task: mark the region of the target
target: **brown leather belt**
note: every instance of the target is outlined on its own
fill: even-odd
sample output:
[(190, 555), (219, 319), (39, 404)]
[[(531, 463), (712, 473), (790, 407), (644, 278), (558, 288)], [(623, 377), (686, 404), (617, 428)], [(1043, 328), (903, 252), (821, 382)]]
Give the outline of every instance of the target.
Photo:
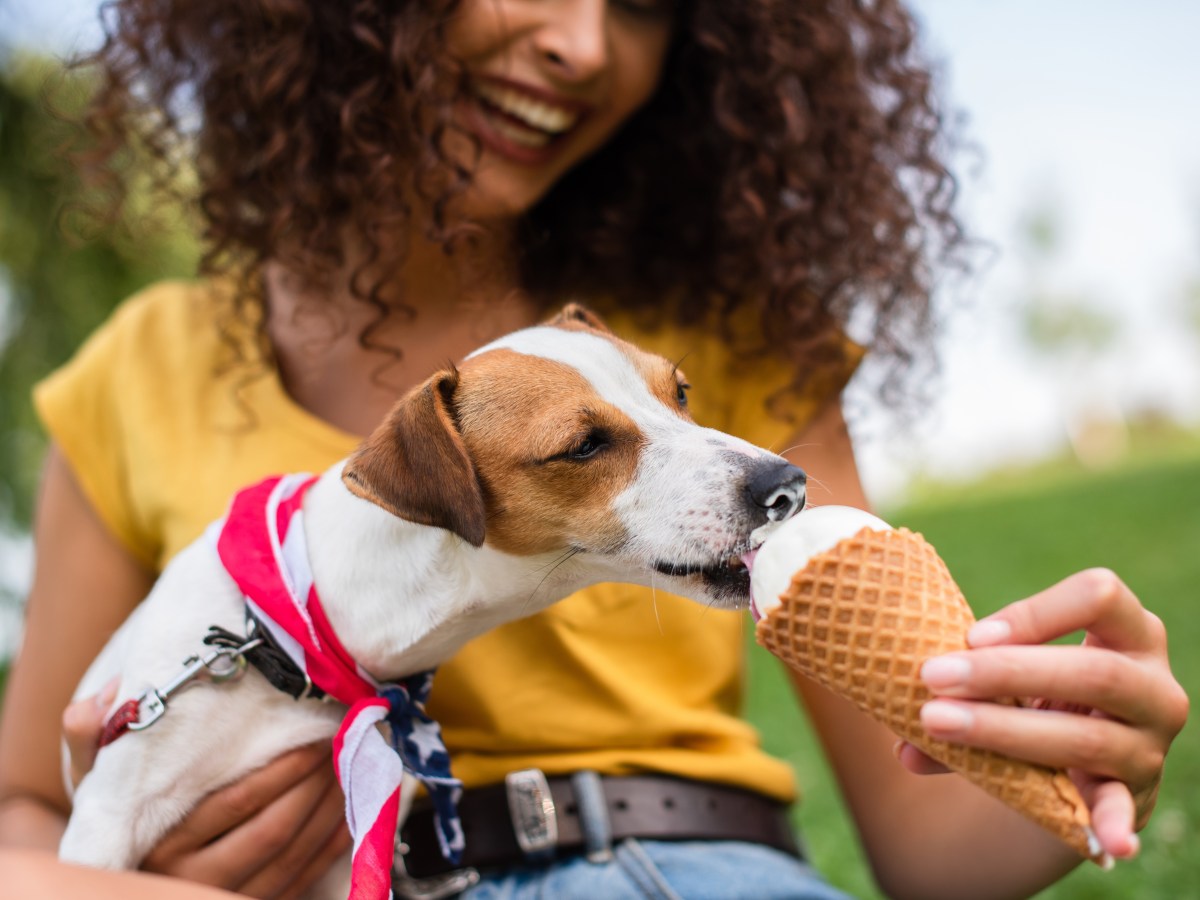
[[(736, 840), (763, 844), (801, 857), (784, 804), (757, 793), (738, 788), (656, 775), (597, 778), (612, 843), (631, 837), (666, 840)], [(555, 824), (540, 853), (529, 854), (520, 844), (528, 842), (528, 833), (519, 837), (516, 826), (529, 811), (513, 809), (509, 802), (514, 796), (510, 787), (503, 783), (466, 791), (458, 804), (466, 846), (460, 867), (501, 867), (584, 850), (586, 837), (581, 823), (580, 800), (570, 777), (546, 778), (552, 805), (546, 805)], [(451, 870), (439, 851), (431, 809), (419, 804), (406, 819), (401, 838), (408, 847), (404, 860), (408, 873), (416, 878), (436, 875)], [(518, 797), (514, 802), (527, 807)]]

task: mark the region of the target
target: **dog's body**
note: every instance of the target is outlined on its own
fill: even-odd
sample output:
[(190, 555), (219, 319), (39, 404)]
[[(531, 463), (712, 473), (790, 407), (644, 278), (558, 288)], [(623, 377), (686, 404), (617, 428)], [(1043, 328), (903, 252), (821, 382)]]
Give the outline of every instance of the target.
[[(552, 323), (502, 338), (411, 392), (353, 456), (324, 473), (303, 500), (303, 525), (312, 575), (333, 630), (360, 667), (382, 682), (434, 667), (472, 638), (602, 580), (654, 585), (715, 605), (740, 608), (748, 600), (748, 576), (738, 559), (804, 503), (804, 474), (777, 456), (696, 424), (686, 415), (683, 379), (672, 364), (617, 340), (587, 311), (570, 307)], [(345, 711), (340, 705), (291, 698), (253, 671), (235, 683), (182, 691), (156, 725), (104, 747), (74, 796), (74, 811), (59, 852), (64, 859), (107, 868), (135, 867), (161, 836), (205, 795), (294, 747), (334, 735)], [(206, 538), (182, 551), (88, 671), (76, 695), (89, 696), (119, 672), (118, 703), (172, 680), (212, 625), (243, 633), (246, 601)]]

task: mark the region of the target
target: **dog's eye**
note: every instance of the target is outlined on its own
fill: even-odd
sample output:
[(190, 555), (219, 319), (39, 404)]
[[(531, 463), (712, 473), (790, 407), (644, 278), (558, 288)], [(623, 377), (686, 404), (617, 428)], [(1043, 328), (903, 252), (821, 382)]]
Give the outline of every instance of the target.
[(595, 428), (576, 440), (574, 444), (565, 450), (540, 460), (540, 464), (547, 464), (559, 462), (579, 462), (589, 460), (607, 449), (612, 442), (610, 435), (601, 429)]
[(604, 435), (598, 432), (592, 432), (565, 454), (566, 458), (577, 460), (588, 459), (607, 446), (607, 441)]
[(688, 404), (688, 400), (687, 391), (690, 389), (691, 385), (685, 382), (679, 382), (677, 386), (677, 399), (678, 405), (682, 408), (687, 408)]

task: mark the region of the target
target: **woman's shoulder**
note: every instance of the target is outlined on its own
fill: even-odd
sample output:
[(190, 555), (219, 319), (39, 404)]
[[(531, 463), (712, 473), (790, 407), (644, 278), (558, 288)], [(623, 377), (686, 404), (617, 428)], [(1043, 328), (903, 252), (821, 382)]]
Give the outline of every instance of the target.
[(188, 280), (179, 279), (156, 282), (147, 286), (118, 304), (105, 324), (98, 329), (94, 337), (136, 341), (149, 351), (160, 344), (144, 344), (147, 337), (192, 345), (210, 335), (218, 335), (221, 327), (229, 327), (235, 323), (234, 289), (231, 283), (221, 280)]
[[(135, 416), (164, 420), (186, 395), (196, 399), (204, 395), (230, 350), (222, 332), (231, 307), (230, 290), (218, 282), (177, 280), (154, 283), (118, 304), (105, 322), (95, 330), (69, 360), (36, 385), (34, 396), (39, 413), (50, 424), (67, 417), (97, 419), (103, 414), (120, 424)], [(192, 409), (194, 403), (181, 404)]]
[(234, 361), (247, 359), (255, 347), (253, 324), (244, 322), (234, 303), (235, 290), (229, 283), (217, 280), (180, 280), (155, 282), (120, 302), (63, 367), (48, 380), (73, 371), (88, 371), (122, 383), (153, 381), (178, 383), (179, 378), (207, 380)]

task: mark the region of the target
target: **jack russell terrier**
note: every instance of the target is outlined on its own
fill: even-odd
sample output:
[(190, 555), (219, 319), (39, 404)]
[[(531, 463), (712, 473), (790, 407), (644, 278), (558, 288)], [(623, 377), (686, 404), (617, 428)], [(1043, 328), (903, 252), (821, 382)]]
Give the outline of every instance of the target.
[[(615, 337), (593, 313), (573, 304), (548, 323), (500, 338), (411, 391), (354, 454), (317, 478), (294, 476), (268, 480), (237, 495), (224, 519), (178, 555), (86, 673), (75, 697), (94, 695), (118, 673), (120, 684), (94, 766), (78, 787), (59, 855), (66, 860), (102, 868), (132, 868), (202, 797), (293, 748), (331, 737), (355, 846), (344, 865), (311, 892), (321, 896), (388, 896), (394, 835), (419, 777), (434, 798), (443, 852), (453, 860), (462, 844), (453, 809), (458, 792), (438, 730), (422, 708), (432, 669), (474, 637), (601, 581), (657, 586), (713, 606), (742, 609), (749, 600), (749, 576), (741, 558), (805, 504), (805, 474), (781, 457), (691, 421), (686, 406), (686, 382), (678, 367)], [(249, 660), (257, 670), (227, 685), (178, 693), (200, 679), (234, 681)]]

